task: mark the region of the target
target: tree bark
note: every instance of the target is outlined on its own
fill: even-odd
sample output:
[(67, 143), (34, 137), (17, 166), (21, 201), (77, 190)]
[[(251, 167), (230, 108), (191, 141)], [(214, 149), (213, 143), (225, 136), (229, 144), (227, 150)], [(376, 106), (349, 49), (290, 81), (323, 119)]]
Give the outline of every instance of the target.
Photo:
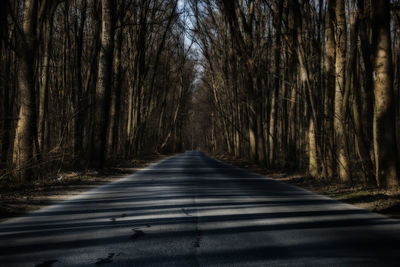
[(76, 90), (74, 102), (74, 109), (75, 113), (74, 118), (74, 159), (76, 167), (81, 167), (85, 161), (82, 158), (84, 154), (83, 144), (84, 116), (84, 104), (83, 106), (84, 98), (84, 93), (82, 71), (82, 56), (83, 52), (84, 32), (84, 28), (86, 21), (87, 4), (87, 0), (83, 0), (81, 8), (79, 25), (77, 20), (76, 23), (77, 23), (75, 39), (76, 37), (75, 68), (75, 72)]
[(275, 166), (277, 162), (278, 150), (277, 152), (278, 147), (277, 140), (278, 142), (277, 130), (278, 114), (280, 94), (279, 95), (280, 81), (280, 73), (281, 51), (281, 25), (282, 19), (283, 5), (284, 1), (278, 1), (274, 2), (275, 6), (274, 25), (275, 29), (274, 50), (274, 72), (273, 91), (273, 95), (271, 103), (271, 108), (270, 133), (270, 154), (269, 163)]
[(309, 174), (313, 177), (319, 177), (319, 171), (316, 145), (317, 147), (316, 140), (315, 130), (314, 127), (315, 127), (312, 119), (310, 119), (309, 126), (308, 136), (309, 144), (309, 167), (308, 165)]
[(373, 47), (374, 51), (374, 91), (375, 99), (373, 127), (373, 133), (375, 157), (375, 169), (378, 186), (391, 188), (399, 185), (398, 174), (398, 158), (395, 127), (395, 111), (393, 81), (393, 69), (391, 45), (390, 20), (390, 0), (382, 0), (380, 1), (373, 1), (373, 38), (374, 42)]
[(325, 48), (324, 71), (325, 85), (324, 112), (325, 121), (324, 122), (325, 141), (324, 146), (324, 158), (326, 165), (325, 175), (327, 179), (332, 179), (335, 173), (334, 146), (333, 123), (334, 119), (334, 108), (333, 108), (335, 92), (335, 43), (334, 32), (335, 10), (335, 0), (329, 0), (326, 15), (326, 37)]
[[(122, 43), (123, 41), (122, 30), (123, 29), (119, 28), (116, 33), (115, 48), (115, 52), (113, 68), (113, 80), (112, 82), (113, 86), (113, 90), (111, 94), (110, 116), (110, 120), (108, 132), (108, 151), (115, 155), (118, 139), (118, 133), (120, 117), (121, 97), (121, 91), (122, 69)], [(118, 25), (121, 26), (123, 22), (122, 22), (121, 13), (118, 18)], [(118, 9), (122, 9), (122, 5), (120, 5)], [(122, 10), (119, 11), (122, 12)]]
[(334, 117), (334, 123), (335, 141), (338, 176), (342, 182), (350, 182), (349, 162), (348, 153), (346, 147), (346, 135), (345, 131), (346, 127), (345, 119), (345, 115), (343, 107), (344, 96), (345, 80), (346, 52), (346, 39), (347, 33), (346, 25), (345, 0), (336, 0), (336, 5), (335, 9), (336, 15), (336, 26), (335, 33), (336, 43), (335, 82), (335, 94)]
[(16, 130), (16, 134), (14, 142), (13, 161), (17, 171), (16, 174), (24, 180), (32, 180), (33, 146), (34, 131), (36, 126), (36, 107), (35, 98), (34, 73), (34, 55), (36, 43), (36, 22), (37, 0), (25, 0), (23, 6), (23, 18), (21, 44), (19, 48), (20, 52), (20, 63), (18, 89), (20, 100), (20, 104), (19, 117)]
[(101, 48), (99, 57), (98, 78), (96, 89), (96, 108), (93, 145), (92, 158), (91, 164), (95, 167), (99, 168), (103, 168), (104, 166), (106, 147), (106, 140), (109, 117), (109, 110), (111, 90), (111, 84), (113, 71), (112, 70), (114, 39), (114, 26), (113, 24), (114, 16), (113, 12), (114, 4), (112, 0), (101, 0), (102, 10), (101, 44)]

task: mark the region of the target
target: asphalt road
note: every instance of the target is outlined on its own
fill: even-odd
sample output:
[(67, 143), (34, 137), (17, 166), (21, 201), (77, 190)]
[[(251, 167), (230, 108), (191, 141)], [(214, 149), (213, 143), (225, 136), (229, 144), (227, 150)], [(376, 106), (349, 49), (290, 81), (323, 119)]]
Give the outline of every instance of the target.
[(0, 266), (205, 266), (400, 266), (400, 221), (391, 219), (329, 199), (289, 185), (242, 170), (237, 169), (210, 158), (199, 152), (187, 152), (167, 159), (111, 184), (93, 190), (60, 204), (51, 206), (23, 217), (9, 220), (0, 224)]

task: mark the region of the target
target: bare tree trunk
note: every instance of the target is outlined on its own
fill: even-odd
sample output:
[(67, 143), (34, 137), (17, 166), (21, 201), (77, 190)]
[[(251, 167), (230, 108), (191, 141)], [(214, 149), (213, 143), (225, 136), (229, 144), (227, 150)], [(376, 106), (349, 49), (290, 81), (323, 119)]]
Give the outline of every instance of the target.
[(336, 29), (335, 33), (336, 41), (336, 55), (335, 72), (336, 76), (335, 81), (335, 85), (334, 126), (335, 138), (336, 154), (338, 169), (338, 176), (342, 182), (350, 182), (349, 162), (348, 153), (346, 147), (346, 135), (345, 130), (346, 126), (345, 119), (345, 115), (343, 107), (345, 83), (346, 50), (346, 23), (345, 4), (344, 0), (336, 0)]
[(281, 25), (282, 19), (283, 5), (284, 1), (274, 1), (275, 6), (274, 25), (275, 29), (274, 50), (274, 62), (275, 66), (274, 70), (273, 93), (271, 108), (270, 135), (271, 133), (270, 144), (270, 155), (269, 161), (272, 166), (275, 166), (277, 162), (278, 150), (278, 143), (277, 128), (279, 104), (278, 103), (280, 97), (279, 93), (280, 83), (280, 73), (281, 51)]
[[(363, 179), (365, 184), (371, 186), (377, 186), (374, 178), (372, 161), (368, 149), (368, 144), (365, 138), (365, 134), (361, 114), (361, 97), (357, 74), (357, 60), (358, 52), (357, 41), (359, 33), (360, 15), (360, 10), (353, 5), (350, 12), (350, 44), (348, 56), (347, 69), (346, 73), (347, 77), (346, 84), (346, 91), (353, 95), (353, 103), (352, 107), (357, 153), (360, 159), (362, 170)], [(346, 103), (343, 105), (347, 106)]]
[[(290, 90), (288, 113), (288, 145), (287, 160), (290, 170), (294, 170), (296, 167), (297, 158), (296, 147), (296, 133), (298, 132), (296, 128), (296, 102), (297, 98), (296, 83), (297, 66), (296, 61), (296, 55), (290, 52), (288, 71)], [(297, 44), (297, 30), (295, 14), (295, 7), (293, 2), (290, 2), (289, 6), (288, 14), (289, 44), (294, 48)]]
[(363, 139), (370, 156), (372, 162), (374, 163), (373, 134), (373, 112), (374, 107), (373, 79), (373, 73), (371, 45), (371, 36), (370, 32), (371, 24), (371, 1), (363, 0), (359, 0), (357, 4), (359, 9), (362, 16), (360, 19), (360, 45), (361, 49), (364, 68), (364, 80), (362, 89), (361, 94), (361, 119), (363, 123), (364, 133)]
[(251, 159), (252, 160), (256, 162), (258, 161), (258, 149), (257, 145), (258, 145), (257, 133), (255, 117), (254, 110), (250, 110), (250, 108), (249, 107), (247, 112), (248, 124), (249, 144), (249, 155)]
[(33, 62), (34, 62), (34, 54), (36, 42), (36, 20), (37, 0), (25, 0), (23, 7), (23, 12), (24, 18), (22, 28), (22, 42), (20, 48), (19, 92), (20, 102), (20, 106), (19, 117), (16, 130), (16, 134), (14, 142), (13, 163), (17, 170), (17, 175), (26, 180), (32, 180), (32, 174), (33, 146), (34, 130), (36, 126), (36, 111), (35, 94)]
[(0, 56), (5, 64), (1, 70), (0, 90), (4, 92), (2, 95), (2, 112), (3, 120), (1, 138), (1, 155), (0, 162), (4, 163), (7, 167), (10, 163), (10, 158), (12, 141), (13, 121), (13, 109), (12, 100), (15, 96), (15, 92), (12, 80), (10, 77), (12, 74), (14, 64), (11, 62), (15, 61), (15, 54), (10, 51), (12, 50), (6, 50), (6, 46), (5, 41), (1, 40), (0, 49)]
[(101, 47), (99, 58), (98, 79), (96, 90), (96, 109), (94, 131), (94, 135), (92, 157), (92, 165), (98, 168), (104, 168), (107, 130), (109, 118), (109, 109), (111, 89), (113, 53), (114, 40), (113, 11), (113, 0), (101, 0), (102, 8)]
[(38, 125), (38, 135), (40, 150), (42, 154), (44, 151), (43, 145), (44, 143), (44, 136), (45, 130), (44, 128), (45, 124), (46, 108), (47, 104), (49, 72), (50, 56), (51, 39), (52, 25), (52, 19), (50, 19), (45, 22), (44, 27), (45, 27), (44, 32), (44, 41), (43, 54), (41, 74), (41, 82), (39, 92), (39, 102)]
[(334, 148), (334, 139), (333, 132), (334, 110), (333, 106), (335, 91), (335, 72), (334, 68), (335, 64), (335, 50), (334, 27), (335, 9), (334, 4), (335, 0), (329, 0), (327, 9), (326, 18), (326, 32), (325, 55), (324, 65), (325, 83), (324, 114), (325, 119), (324, 124), (325, 135), (324, 154), (324, 159), (326, 164), (326, 168), (325, 173), (327, 179), (332, 179), (334, 175), (335, 171)]
[(308, 138), (309, 144), (308, 142), (309, 149), (309, 153), (308, 151), (309, 157), (309, 163), (308, 168), (309, 174), (313, 177), (319, 178), (320, 177), (319, 172), (319, 168), (317, 154), (317, 150), (316, 146), (317, 146), (316, 140), (316, 136), (314, 123), (312, 119), (310, 119), (309, 126), (308, 134)]
[[(109, 151), (114, 154), (118, 140), (119, 117), (120, 113), (121, 97), (121, 83), (122, 69), (121, 64), (122, 57), (121, 59), (122, 53), (122, 29), (118, 29), (116, 35), (116, 42), (114, 63), (113, 86), (113, 90), (111, 98), (110, 113), (110, 119), (108, 139), (108, 143)], [(123, 22), (121, 20), (120, 24)]]
[(54, 18), (54, 14), (57, 6), (59, 2), (55, 1), (49, 5), (46, 14), (43, 14), (44, 17), (41, 25), (42, 29), (43, 47), (42, 65), (40, 71), (41, 75), (40, 79), (39, 96), (38, 107), (39, 105), (38, 116), (38, 138), (40, 154), (44, 152), (45, 125), (48, 107), (48, 96), (50, 69), (50, 56), (52, 45), (53, 22)]
[[(83, 101), (84, 96), (82, 70), (82, 56), (83, 50), (84, 32), (84, 28), (86, 20), (87, 4), (87, 0), (83, 0), (80, 13), (81, 15), (79, 25), (77, 28), (76, 38), (75, 69), (76, 89), (77, 91), (75, 95), (74, 104), (75, 115), (74, 120), (74, 150), (75, 164), (78, 168), (83, 165), (84, 161), (82, 158), (84, 149), (83, 149), (84, 109)], [(86, 75), (90, 75), (89, 73)]]
[(395, 126), (395, 111), (393, 81), (393, 69), (391, 45), (390, 20), (390, 0), (382, 0), (380, 1), (373, 1), (373, 26), (374, 54), (375, 58), (374, 63), (374, 93), (375, 97), (374, 120), (374, 133), (373, 137), (374, 141), (376, 177), (378, 186), (391, 188), (399, 185), (398, 174), (398, 159)]

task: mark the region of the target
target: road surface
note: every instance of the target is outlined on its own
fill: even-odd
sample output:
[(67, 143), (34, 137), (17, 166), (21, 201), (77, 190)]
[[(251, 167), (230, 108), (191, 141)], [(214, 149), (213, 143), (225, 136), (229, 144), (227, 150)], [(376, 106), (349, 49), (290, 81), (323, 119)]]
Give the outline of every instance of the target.
[(93, 190), (67, 201), (24, 216), (0, 223), (0, 266), (223, 266), (400, 266), (400, 221), (387, 218), (286, 184), (226, 165), (210, 158), (202, 153), (193, 151), (171, 157), (116, 182)]

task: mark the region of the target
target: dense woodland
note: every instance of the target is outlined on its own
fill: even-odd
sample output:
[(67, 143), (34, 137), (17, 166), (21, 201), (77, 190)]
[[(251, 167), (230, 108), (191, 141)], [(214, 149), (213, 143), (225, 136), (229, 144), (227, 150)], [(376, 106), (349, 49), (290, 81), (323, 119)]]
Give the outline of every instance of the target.
[(109, 162), (115, 162), (155, 151), (181, 151), (184, 144), (190, 142), (185, 139), (183, 126), (186, 122), (194, 77), (194, 62), (189, 55), (190, 49), (184, 45), (184, 24), (178, 10), (178, 0), (134, 0), (128, 1), (68, 0), (6, 0), (1, 9), (1, 69), (0, 92), (1, 106), (0, 115), (1, 165), (4, 171), (3, 177), (10, 176), (25, 180), (31, 180), (63, 168), (102, 168)]
[(400, 102), (400, 2), (396, 0), (184, 0), (7, 0), (1, 7), (0, 52), (0, 140), (2, 177), (28, 181), (61, 168), (102, 168), (107, 164), (153, 152), (177, 152), (195, 148), (214, 153), (227, 153), (238, 158), (247, 158), (267, 168), (306, 172), (317, 179), (390, 188), (399, 186)]
[(191, 0), (193, 13), (193, 33), (203, 56), (200, 63), (203, 69), (198, 91), (195, 97), (204, 110), (212, 110), (201, 127), (204, 143), (209, 151), (226, 151), (238, 157), (247, 157), (271, 169), (298, 170), (307, 172), (315, 178), (369, 186), (394, 187), (399, 185), (400, 101), (400, 1), (343, 0), (285, 1), (238, 0), (232, 1)]

